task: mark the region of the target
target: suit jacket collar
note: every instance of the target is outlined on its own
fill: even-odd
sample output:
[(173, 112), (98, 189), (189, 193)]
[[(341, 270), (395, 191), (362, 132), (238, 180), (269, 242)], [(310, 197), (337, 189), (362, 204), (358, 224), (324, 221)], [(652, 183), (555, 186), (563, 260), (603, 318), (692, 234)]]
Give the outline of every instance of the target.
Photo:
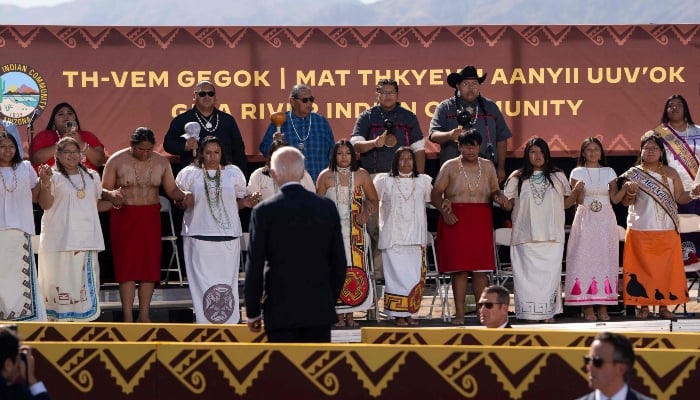
[(284, 192), (297, 191), (301, 189), (305, 190), (301, 184), (300, 182), (288, 182), (281, 187), (280, 190)]

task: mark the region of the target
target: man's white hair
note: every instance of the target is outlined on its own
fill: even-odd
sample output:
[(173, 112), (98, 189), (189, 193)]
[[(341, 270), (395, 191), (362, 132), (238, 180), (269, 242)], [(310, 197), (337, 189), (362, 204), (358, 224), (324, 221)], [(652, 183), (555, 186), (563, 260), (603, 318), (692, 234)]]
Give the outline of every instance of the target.
[(302, 153), (296, 148), (289, 146), (285, 146), (275, 151), (272, 156), (270, 162), (270, 167), (274, 172), (279, 182), (301, 181), (305, 170), (304, 157)]

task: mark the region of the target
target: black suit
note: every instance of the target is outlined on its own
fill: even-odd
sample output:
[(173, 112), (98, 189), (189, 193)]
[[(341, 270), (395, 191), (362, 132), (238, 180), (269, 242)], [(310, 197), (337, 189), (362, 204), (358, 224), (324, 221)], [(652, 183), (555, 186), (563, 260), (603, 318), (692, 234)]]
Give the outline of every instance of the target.
[[(298, 184), (284, 186), (279, 193), (256, 206), (253, 210), (250, 222), (250, 238), (246, 271), (245, 296), (246, 314), (250, 320), (260, 316), (262, 305), (265, 328), (269, 341), (292, 342), (330, 341), (331, 325), (337, 321), (335, 304), (345, 279), (346, 261), (339, 216), (335, 204), (330, 200), (308, 191)], [(263, 271), (266, 260), (270, 268), (263, 279)]]
[(31, 393), (28, 386), (25, 384), (16, 384), (8, 386), (4, 378), (0, 375), (0, 400), (51, 400), (47, 392), (40, 393), (34, 397)]

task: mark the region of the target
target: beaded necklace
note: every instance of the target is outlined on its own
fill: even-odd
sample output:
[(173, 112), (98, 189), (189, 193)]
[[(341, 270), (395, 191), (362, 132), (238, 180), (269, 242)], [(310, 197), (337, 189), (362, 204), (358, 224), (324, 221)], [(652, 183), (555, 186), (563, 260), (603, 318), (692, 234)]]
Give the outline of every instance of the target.
[(78, 167), (78, 171), (82, 182), (82, 188), (79, 188), (73, 181), (70, 176), (71, 175), (66, 174), (65, 176), (68, 180), (77, 193), (76, 195), (78, 199), (82, 199), (85, 198), (86, 194), (85, 195), (86, 182), (83, 173), (82, 169)]
[[(195, 114), (198, 121), (203, 128), (208, 132), (213, 132), (217, 130), (219, 123), (219, 114), (217, 114), (215, 109), (213, 113), (207, 120), (202, 114), (200, 118), (200, 114), (199, 111), (195, 111)], [(211, 121), (214, 116), (215, 113), (216, 117), (216, 122), (214, 126), (212, 128), (212, 124)], [(206, 123), (203, 121), (206, 120)]]
[(211, 215), (215, 222), (220, 228), (227, 229), (231, 227), (231, 222), (230, 217), (226, 209), (223, 205), (221, 199), (221, 168), (218, 167), (214, 176), (210, 176), (208, 171), (202, 166), (205, 193), (208, 207)]
[(8, 188), (4, 174), (0, 170), (0, 175), (2, 178), (3, 186), (5, 191), (11, 193), (15, 191), (18, 185), (18, 181), (16, 173), (16, 169), (14, 167), (10, 167), (12, 170), (14, 187), (10, 188)]
[(463, 166), (462, 160), (460, 159), (458, 163), (459, 163), (460, 172), (464, 177), (467, 183), (469, 191), (472, 192), (478, 189), (480, 182), (480, 181), (482, 174), (482, 169), (480, 160), (477, 159), (478, 169), (478, 173), (475, 185), (472, 188), (472, 185), (468, 175), (465, 170)]
[(303, 139), (297, 131), (295, 127), (293, 118), (292, 117), (292, 113), (293, 112), (289, 111), (289, 120), (291, 123), (294, 132), (300, 143), (298, 145), (299, 150), (303, 152), (305, 147), (305, 143), (308, 139), (310, 135), (310, 131), (312, 123), (311, 113), (310, 115), (309, 113), (309, 124), (306, 135)]
[[(351, 211), (352, 200), (354, 184), (354, 175), (350, 171), (350, 167), (346, 168), (337, 168), (337, 170), (334, 174), (335, 183), (336, 201), (336, 205), (339, 210), (343, 204), (347, 204), (347, 206)], [(341, 198), (339, 177), (340, 173), (345, 174), (349, 174), (349, 179), (348, 192), (347, 203)]]
[(590, 206), (591, 211), (598, 212), (602, 210), (602, 204), (599, 200), (599, 187), (601, 179), (601, 169), (599, 165), (598, 170), (598, 179), (594, 184), (588, 167), (583, 167), (586, 171), (592, 186), (595, 188), (594, 198), (591, 203)]
[(536, 205), (541, 205), (544, 201), (546, 191), (550, 185), (546, 177), (545, 173), (540, 171), (535, 173), (528, 179), (531, 189), (532, 194)]

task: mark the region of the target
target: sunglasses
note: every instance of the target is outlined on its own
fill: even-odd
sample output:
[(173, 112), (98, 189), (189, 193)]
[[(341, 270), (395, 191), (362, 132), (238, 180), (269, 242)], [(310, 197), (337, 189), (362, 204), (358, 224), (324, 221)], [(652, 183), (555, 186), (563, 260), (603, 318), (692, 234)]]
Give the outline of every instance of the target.
[(311, 97), (303, 98), (294, 98), (297, 100), (301, 101), (303, 103), (313, 102), (312, 103), (316, 100), (315, 99), (312, 95)]
[(486, 309), (491, 309), (497, 304), (505, 304), (503, 303), (485, 302), (481, 302), (477, 303), (477, 308), (486, 307)]
[(200, 97), (204, 97), (208, 95), (210, 97), (214, 97), (215, 95), (215, 91), (200, 91), (196, 94)]
[[(598, 356), (591, 357), (587, 355), (583, 357), (584, 363), (584, 367), (586, 366), (590, 363), (592, 363), (594, 367), (599, 368), (606, 362), (605, 360)], [(623, 361), (617, 360), (611, 360), (613, 361), (608, 361), (614, 364), (617, 363), (623, 363)]]

